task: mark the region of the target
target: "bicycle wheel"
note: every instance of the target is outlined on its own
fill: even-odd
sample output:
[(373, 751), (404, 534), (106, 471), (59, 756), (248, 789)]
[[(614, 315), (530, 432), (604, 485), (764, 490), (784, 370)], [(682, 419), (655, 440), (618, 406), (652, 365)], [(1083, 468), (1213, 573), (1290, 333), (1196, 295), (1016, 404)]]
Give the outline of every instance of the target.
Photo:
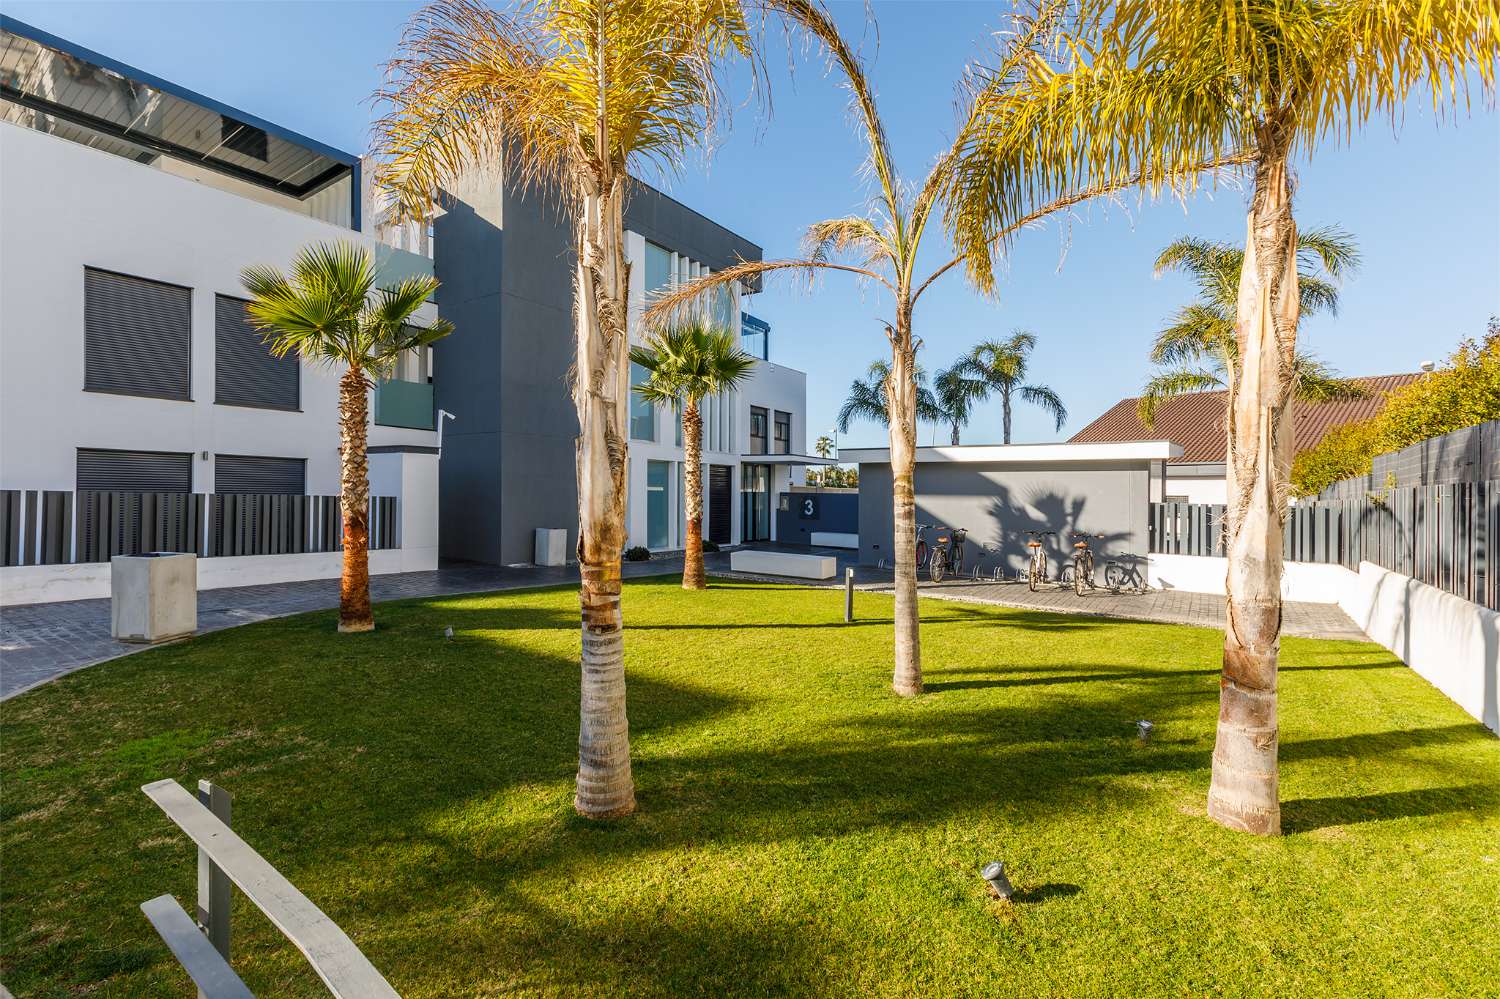
[(1111, 562), (1106, 565), (1104, 578), (1107, 588), (1114, 590), (1121, 589), (1126, 579), (1124, 568), (1116, 563)]
[(918, 540), (916, 547), (916, 556), (915, 565), (919, 570), (927, 564), (928, 552), (928, 547), (925, 540)]
[(945, 575), (947, 559), (945, 549), (939, 548), (932, 552), (929, 572), (931, 580), (935, 583), (941, 583)]
[(1037, 556), (1033, 556), (1029, 565), (1028, 572), (1028, 584), (1031, 592), (1037, 592), (1041, 579), (1041, 570), (1039, 567)]
[(1087, 584), (1086, 579), (1086, 568), (1084, 555), (1075, 556), (1072, 573), (1073, 579), (1073, 585), (1076, 595), (1082, 597), (1085, 593)]

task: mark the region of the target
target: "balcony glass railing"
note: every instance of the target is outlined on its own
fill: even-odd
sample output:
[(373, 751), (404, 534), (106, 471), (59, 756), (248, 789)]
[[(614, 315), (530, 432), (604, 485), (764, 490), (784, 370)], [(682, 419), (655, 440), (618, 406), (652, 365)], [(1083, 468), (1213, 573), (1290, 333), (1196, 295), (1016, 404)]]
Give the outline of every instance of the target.
[(375, 391), (375, 424), (385, 426), (424, 430), (434, 430), (434, 398), (433, 387), (430, 383), (389, 380), (377, 384)]

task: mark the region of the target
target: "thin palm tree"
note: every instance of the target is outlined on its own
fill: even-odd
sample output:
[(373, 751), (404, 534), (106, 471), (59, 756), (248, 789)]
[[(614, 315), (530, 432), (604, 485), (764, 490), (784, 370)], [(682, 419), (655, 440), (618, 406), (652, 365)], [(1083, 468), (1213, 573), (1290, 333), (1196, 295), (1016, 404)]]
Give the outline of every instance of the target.
[(703, 426), (699, 406), (704, 398), (734, 389), (743, 383), (755, 366), (755, 359), (740, 350), (734, 332), (702, 321), (667, 327), (653, 332), (645, 345), (632, 348), (630, 358), (650, 373), (646, 381), (634, 389), (641, 398), (654, 404), (669, 405), (680, 410), (685, 463), (684, 478), (686, 532), (683, 588), (694, 590), (706, 589), (702, 542), (702, 444)]
[(989, 395), (990, 386), (967, 362), (967, 358), (961, 358), (951, 366), (938, 372), (934, 380), (934, 393), (938, 407), (943, 411), (945, 418), (950, 427), (950, 442), (954, 447), (961, 444), (961, 431), (970, 421), (974, 407)]
[[(815, 454), (822, 458), (828, 459), (834, 454), (835, 446), (833, 440), (826, 435), (820, 435), (815, 442), (813, 448)], [(815, 470), (816, 479), (819, 486), (826, 484), (827, 470), (824, 466)]]
[[(1149, 379), (1136, 407), (1141, 420), (1149, 428), (1161, 403), (1180, 394), (1222, 388), (1233, 376), (1239, 359), (1234, 323), (1239, 276), (1243, 268), (1244, 249), (1228, 243), (1183, 237), (1166, 246), (1154, 264), (1157, 277), (1170, 270), (1185, 270), (1200, 288), (1199, 300), (1179, 310), (1172, 325), (1158, 333), (1151, 352), (1152, 361), (1165, 367)], [(1339, 281), (1358, 266), (1359, 254), (1351, 235), (1335, 227), (1323, 227), (1298, 234), (1297, 259), (1300, 314), (1309, 315), (1324, 311), (1337, 315)], [(1363, 397), (1367, 392), (1356, 382), (1342, 379), (1328, 365), (1300, 349), (1295, 356), (1296, 397), (1304, 401), (1319, 402)]]
[(289, 275), (269, 265), (244, 268), (240, 279), (252, 296), (246, 308), (252, 325), (261, 331), (274, 357), (296, 354), (310, 363), (341, 369), (339, 413), (343, 550), (338, 631), (362, 632), (374, 629), (368, 578), (368, 392), (374, 380), (389, 375), (404, 353), (429, 345), (452, 331), (452, 324), (440, 319), (424, 327), (413, 324), (413, 316), (439, 285), (434, 278), (417, 276), (377, 289), (377, 271), (369, 250), (344, 242), (307, 246), (294, 258)]
[[(891, 366), (883, 360), (876, 360), (869, 365), (865, 379), (857, 378), (852, 381), (849, 393), (836, 418), (837, 429), (842, 433), (848, 433), (854, 422), (867, 421), (887, 427), (891, 425), (888, 388), (891, 374)], [(933, 423), (944, 423), (948, 416), (927, 384), (926, 372), (917, 364), (914, 372), (917, 419)]]
[(1076, 34), (1064, 40), (1057, 59), (1034, 59), (1020, 82), (983, 89), (984, 123), (970, 131), (949, 199), (949, 225), (979, 282), (994, 271), (992, 235), (1013, 220), (1016, 191), (1038, 196), (1144, 172), (1149, 183), (1192, 183), (1193, 164), (1209, 156), (1245, 155), (1253, 164), (1244, 258), (1237, 286), (1235, 331), (1239, 361), (1228, 382), (1227, 608), (1219, 719), (1208, 803), (1209, 817), (1230, 828), (1261, 834), (1279, 833), (1277, 673), (1281, 619), (1282, 536), (1292, 444), (1291, 409), (1296, 386), (1296, 338), (1300, 311), (1291, 158), (1348, 138), (1374, 115), (1388, 115), (1397, 126), (1411, 92), (1431, 93), (1437, 108), (1467, 106), (1473, 82), (1492, 98), (1500, 49), (1500, 23), (1493, 1), (1436, 3), (1416, 0), (1085, 0)]
[[(971, 89), (963, 105), (955, 143), (941, 154), (919, 186), (902, 183), (862, 59), (850, 48), (820, 0), (762, 0), (764, 6), (782, 14), (821, 47), (844, 78), (867, 152), (864, 168), (874, 187), (867, 212), (817, 222), (808, 229), (800, 258), (741, 263), (677, 288), (653, 304), (651, 314), (665, 317), (693, 306), (721, 285), (779, 272), (812, 279), (822, 272), (844, 272), (880, 288), (891, 299), (891, 319), (883, 325), (892, 356), (882, 394), (864, 393), (858, 411), (878, 421), (888, 412), (893, 498), (895, 633), (892, 688), (903, 697), (920, 694), (923, 690), (916, 580), (914, 471), (920, 397), (916, 369), (920, 341), (914, 333), (914, 310), (925, 292), (966, 259), (956, 255), (923, 277), (916, 269), (922, 242), (943, 193), (951, 188), (957, 166), (984, 109)], [(1066, 0), (1044, 0), (1036, 16), (1015, 18), (1015, 28), (994, 69), (975, 69), (975, 77), (1017, 82), (1025, 68), (1047, 48)], [(1040, 199), (1023, 190), (1008, 196), (1005, 223), (988, 236), (994, 245), (1028, 226), (1090, 199), (1139, 184), (1139, 178), (1113, 178), (1104, 183), (1081, 187)]]
[(753, 54), (744, 11), (737, 0), (519, 0), (500, 13), (475, 0), (440, 0), (414, 16), (389, 67), (389, 82), (377, 96), (388, 108), (374, 129), (385, 162), (380, 176), (407, 215), (426, 211), (438, 192), (477, 166), (496, 170), (502, 178), (558, 194), (574, 230), (575, 358), (572, 383), (580, 431), (576, 452), (578, 504), (582, 665), (577, 812), (597, 818), (630, 814), (635, 806), (626, 709), (620, 570), (628, 471), (629, 345), (623, 214), (632, 170), (652, 165), (670, 170), (680, 165), (686, 149), (709, 136), (724, 106), (717, 73), (724, 58)]
[(968, 370), (985, 382), (1001, 400), (1003, 427), (1003, 444), (1012, 443), (1012, 406), (1014, 397), (1041, 408), (1054, 418), (1056, 430), (1060, 431), (1067, 418), (1067, 409), (1056, 392), (1050, 386), (1026, 383), (1030, 355), (1037, 342), (1036, 334), (1019, 329), (1006, 338), (982, 342), (974, 347), (966, 359)]

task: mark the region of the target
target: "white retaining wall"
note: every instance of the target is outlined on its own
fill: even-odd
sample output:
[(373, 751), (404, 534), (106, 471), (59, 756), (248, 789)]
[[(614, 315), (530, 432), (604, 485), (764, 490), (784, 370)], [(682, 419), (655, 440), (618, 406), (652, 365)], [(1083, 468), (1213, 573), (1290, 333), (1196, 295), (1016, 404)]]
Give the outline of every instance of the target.
[(1500, 614), (1421, 582), (1364, 561), (1352, 585), (1346, 587), (1339, 604), (1372, 640), (1388, 649), (1488, 728), (1500, 734), (1500, 629)]
[[(1220, 557), (1160, 554), (1148, 555), (1147, 578), (1152, 587), (1224, 595), (1228, 559)], [(1282, 583), (1282, 598), (1287, 601), (1338, 604), (1342, 595), (1356, 578), (1356, 574), (1343, 566), (1326, 564), (1285, 562)]]

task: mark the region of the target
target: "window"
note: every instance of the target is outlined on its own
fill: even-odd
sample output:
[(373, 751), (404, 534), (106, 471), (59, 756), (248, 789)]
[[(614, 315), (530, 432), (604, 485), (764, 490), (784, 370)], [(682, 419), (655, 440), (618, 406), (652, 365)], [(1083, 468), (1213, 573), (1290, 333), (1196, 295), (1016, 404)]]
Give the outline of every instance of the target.
[(633, 439), (655, 442), (656, 438), (656, 416), (655, 407), (644, 399), (634, 390), (636, 386), (645, 384), (649, 379), (649, 373), (646, 368), (632, 361), (631, 365), (630, 434)]
[(225, 148), (265, 163), (268, 159), (268, 135), (264, 129), (246, 124), (227, 116), (221, 115), (221, 127), (220, 131), (221, 145)]
[(651, 294), (672, 284), (672, 256), (671, 252), (656, 244), (647, 241), (645, 250), (644, 289), (649, 301)]
[(190, 400), (191, 289), (85, 267), (85, 390), (177, 400)]
[(670, 473), (670, 463), (662, 461), (647, 461), (647, 547), (654, 549), (664, 549), (670, 545), (668, 485)]
[(761, 407), (751, 407), (750, 442), (750, 454), (762, 455), (767, 453), (767, 433), (768, 411)]
[(789, 454), (791, 438), (791, 413), (776, 410), (774, 424), (774, 454)]
[(300, 403), (300, 378), (298, 362), (294, 354), (279, 358), (273, 356), (261, 333), (252, 326), (246, 311), (246, 300), (218, 294), (215, 300), (215, 399), (216, 404), (290, 410), (298, 410)]
[(78, 491), (101, 491), (190, 493), (192, 489), (192, 453), (172, 453), (79, 448), (76, 459), (76, 482)]
[(219, 494), (256, 494), (303, 495), (305, 491), (305, 459), (291, 458), (225, 455), (215, 455), (215, 492)]

